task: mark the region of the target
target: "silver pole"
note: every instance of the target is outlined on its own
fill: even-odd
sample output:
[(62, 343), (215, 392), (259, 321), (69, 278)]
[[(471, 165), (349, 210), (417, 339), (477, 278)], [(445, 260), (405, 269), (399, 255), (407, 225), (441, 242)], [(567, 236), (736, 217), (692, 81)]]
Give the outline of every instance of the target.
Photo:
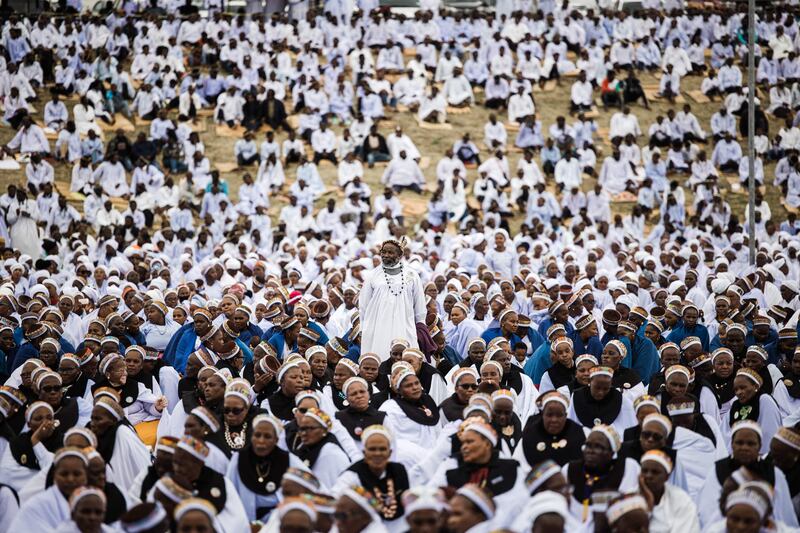
[(748, 181), (749, 197), (749, 259), (751, 265), (755, 264), (755, 181), (754, 177), (755, 171), (754, 139), (755, 131), (755, 76), (756, 78), (754, 55), (755, 33), (755, 0), (748, 0), (748, 118), (748, 156), (749, 177)]

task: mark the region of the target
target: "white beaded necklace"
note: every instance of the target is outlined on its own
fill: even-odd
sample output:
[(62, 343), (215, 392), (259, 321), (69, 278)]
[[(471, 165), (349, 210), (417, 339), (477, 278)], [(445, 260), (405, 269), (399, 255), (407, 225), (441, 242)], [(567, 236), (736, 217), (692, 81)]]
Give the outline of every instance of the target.
[(389, 274), (388, 274), (386, 269), (384, 266), (383, 273), (390, 293), (394, 296), (399, 296), (403, 294), (405, 289), (405, 282), (403, 266), (401, 263), (399, 267), (400, 279), (399, 290), (396, 292), (390, 280)]

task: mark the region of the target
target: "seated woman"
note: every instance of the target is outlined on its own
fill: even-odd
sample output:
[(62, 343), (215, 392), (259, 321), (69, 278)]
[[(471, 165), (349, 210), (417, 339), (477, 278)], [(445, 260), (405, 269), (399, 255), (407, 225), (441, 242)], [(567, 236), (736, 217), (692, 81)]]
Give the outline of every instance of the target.
[(672, 433), (673, 425), (667, 416), (658, 413), (653, 413), (646, 416), (641, 423), (641, 429), (637, 438), (623, 442), (620, 451), (620, 456), (629, 458), (639, 461), (646, 452), (653, 450), (657, 450), (665, 453), (676, 466), (670, 469), (670, 483), (684, 490), (688, 489), (686, 477), (682, 464), (676, 461), (677, 455), (676, 451), (669, 446), (669, 439)]
[(763, 381), (760, 375), (756, 371), (749, 368), (742, 368), (737, 371), (733, 386), (736, 397), (727, 416), (723, 420), (720, 428), (725, 441), (729, 442), (732, 435), (732, 427), (738, 422), (746, 420), (757, 422), (763, 435), (761, 443), (761, 453), (766, 454), (769, 450), (769, 444), (778, 428), (782, 425), (782, 417), (779, 407), (771, 395), (764, 393), (762, 389)]
[(283, 423), (271, 415), (258, 415), (252, 421), (252, 431), (249, 442), (239, 453), (234, 455), (229, 463), (226, 476), (235, 488), (242, 502), (249, 521), (264, 520), (280, 502), (280, 486), (284, 475), (290, 467), (303, 469), (304, 465), (295, 455), (281, 449), (277, 445), (283, 429)]
[(132, 379), (129, 381), (126, 361), (118, 354), (109, 354), (101, 362), (98, 370), (101, 377), (93, 388), (93, 394), (100, 388), (110, 388), (114, 390), (120, 399), (120, 404), (124, 408), (127, 421), (136, 429), (139, 424), (144, 424), (136, 431), (152, 445), (155, 441), (157, 432), (157, 426), (149, 423), (156, 422), (161, 418), (161, 413), (167, 406), (167, 399), (160, 395), (160, 389), (156, 391), (149, 390), (145, 385)]
[(729, 348), (721, 347), (713, 351), (711, 358), (713, 371), (706, 379), (711, 386), (719, 406), (720, 421), (728, 416), (732, 404), (736, 398), (734, 391), (733, 384), (735, 377), (735, 371), (734, 356)]
[(590, 370), (589, 386), (578, 389), (572, 395), (568, 417), (586, 428), (592, 428), (599, 424), (612, 425), (618, 434), (623, 434), (626, 428), (636, 425), (636, 420), (632, 401), (616, 388), (612, 387), (613, 371), (610, 367), (598, 366)]
[[(687, 393), (692, 380), (696, 377), (693, 372), (688, 368), (680, 364), (676, 364), (669, 367), (665, 372), (665, 380), (663, 385), (655, 395), (660, 401), (662, 408), (662, 413), (666, 413), (666, 407), (669, 403), (670, 399), (677, 396), (681, 396)], [(716, 421), (719, 421), (719, 412), (716, 398), (712, 390), (708, 387), (700, 386), (700, 392), (699, 396), (700, 406), (700, 413), (707, 414)], [(698, 397), (697, 393), (692, 395)]]
[(523, 428), (521, 443), (516, 449), (513, 457), (522, 464), (531, 468), (547, 459), (554, 461), (560, 466), (581, 457), (581, 447), (585, 440), (584, 428), (578, 423), (566, 417), (569, 406), (569, 399), (558, 391), (551, 391), (541, 395), (541, 402), (540, 413), (530, 418)]
[(102, 389), (95, 392), (95, 402), (89, 427), (97, 438), (97, 449), (105, 461), (114, 470), (114, 480), (121, 487), (130, 487), (140, 471), (146, 470), (150, 463), (150, 455), (146, 447), (125, 418), (123, 409), (118, 402), (113, 389)]
[(441, 463), (427, 485), (431, 487), (447, 487), (460, 488), (477, 479), (481, 480), (483, 487), (491, 492), (499, 509), (511, 510), (527, 498), (528, 494), (525, 485), (525, 475), (517, 460), (501, 458), (495, 448), (498, 443), (497, 433), (490, 425), (480, 421), (470, 420), (464, 427), (460, 434), (460, 453)]
[(295, 451), (296, 454), (314, 474), (323, 487), (331, 488), (335, 486), (338, 478), (348, 467), (351, 461), (347, 454), (330, 432), (333, 424), (329, 416), (319, 409), (311, 407), (307, 410), (300, 420), (298, 428), (301, 444)]
[(535, 411), (536, 400), (538, 396), (538, 392), (529, 377), (523, 373), (521, 368), (511, 362), (511, 349), (509, 343), (506, 339), (499, 337), (492, 340), (484, 356), (484, 362), (492, 361), (500, 364), (502, 372), (498, 384), (500, 388), (513, 390), (516, 394), (515, 410), (523, 424)]
[(757, 372), (762, 379), (761, 391), (766, 394), (771, 395), (781, 410), (782, 415), (787, 415), (793, 412), (793, 400), (789, 393), (782, 373), (775, 364), (768, 363), (768, 353), (762, 346), (755, 344), (748, 347), (745, 356), (743, 366), (751, 369)]
[(404, 350), (401, 358), (411, 366), (417, 376), (424, 391), (438, 404), (444, 400), (447, 396), (447, 391), (444, 379), (434, 366), (425, 361), (425, 356), (419, 349), (413, 348), (408, 348)]
[(375, 425), (381, 425), (386, 417), (386, 413), (378, 410), (370, 405), (370, 389), (366, 381), (360, 377), (352, 377), (344, 382), (342, 390), (346, 398), (346, 406), (335, 414), (335, 418), (341, 423), (356, 443), (362, 447), (364, 443), (362, 436), (366, 428)]
[(562, 467), (562, 471), (572, 489), (570, 501), (570, 513), (588, 527), (595, 522), (594, 514), (603, 510), (607, 501), (603, 501), (599, 493), (614, 492), (626, 493), (637, 490), (639, 483), (640, 466), (636, 461), (616, 456), (621, 444), (619, 435), (613, 427), (605, 424), (598, 424), (589, 433), (584, 444), (581, 458), (567, 463)]
[(230, 457), (223, 450), (227, 449), (224, 441), (224, 437), (220, 432), (220, 421), (212, 411), (207, 408), (202, 406), (198, 406), (193, 409), (185, 419), (184, 430), (182, 436), (187, 435), (204, 442), (210, 451), (206, 462), (206, 466), (224, 475), (227, 471)]
[(463, 411), (467, 406), (470, 398), (477, 392), (479, 375), (471, 366), (466, 368), (458, 368), (452, 375), (452, 382), (454, 390), (453, 394), (444, 400), (438, 405), (445, 423), (460, 422), (463, 418)]
[(604, 365), (612, 368), (614, 375), (612, 381), (612, 386), (622, 391), (623, 395), (633, 400), (646, 392), (645, 387), (639, 375), (634, 369), (621, 366), (621, 364), (628, 354), (628, 350), (625, 344), (619, 340), (611, 340), (604, 346), (601, 363)]
[(575, 368), (574, 375), (570, 381), (557, 389), (560, 392), (567, 397), (571, 397), (576, 390), (582, 387), (587, 387), (589, 383), (590, 370), (599, 365), (597, 360), (594, 356), (587, 354), (579, 355), (575, 360)]
[(496, 507), (493, 499), (486, 489), (476, 483), (469, 483), (459, 488), (449, 501), (450, 513), (447, 519), (447, 530), (453, 533), (462, 533), (483, 531), (482, 526), (484, 526), (495, 517)]
[(672, 475), (675, 462), (668, 454), (656, 449), (652, 449), (643, 453), (640, 459), (642, 484), (653, 497), (653, 507), (651, 517), (651, 527), (653, 531), (663, 531), (700, 532), (700, 527), (697, 512), (697, 508), (691, 497), (682, 489), (669, 482)]
[(73, 447), (63, 447), (55, 455), (53, 459), (54, 470), (53, 474), (54, 484), (46, 490), (37, 494), (23, 503), (8, 529), (20, 531), (28, 527), (33, 531), (55, 531), (65, 522), (70, 521), (70, 508), (68, 502), (74, 491), (88, 484), (88, 459), (83, 450)]
[(354, 463), (342, 473), (332, 490), (333, 495), (341, 494), (349, 487), (360, 485), (374, 494), (380, 506), (379, 515), (388, 528), (402, 524), (404, 512), (402, 501), (403, 494), (412, 486), (416, 484), (403, 464), (392, 461), (395, 451), (395, 442), (387, 429), (380, 425), (373, 425), (364, 429), (362, 440), (364, 444), (364, 458)]
[(550, 344), (550, 354), (552, 365), (543, 375), (539, 388), (539, 393), (542, 394), (551, 390), (558, 389), (573, 381), (575, 374), (576, 362), (574, 358), (573, 341), (567, 337), (559, 337)]
[[(173, 477), (182, 481), (179, 488), (211, 503), (216, 513), (219, 524), (217, 528), (224, 531), (247, 531), (249, 524), (245, 510), (236, 490), (231, 481), (217, 472), (205, 466), (205, 460), (208, 456), (208, 449), (203, 442), (185, 435), (177, 444), (173, 456)], [(156, 493), (159, 486), (165, 478), (156, 483)]]
[(343, 389), (343, 384), (351, 378), (358, 376), (359, 372), (359, 366), (349, 359), (343, 358), (336, 363), (334, 369), (333, 378), (330, 383), (323, 388), (322, 394), (331, 400), (337, 410), (341, 410), (345, 408), (347, 404), (346, 394)]
[(61, 447), (65, 429), (55, 425), (55, 418), (53, 409), (48, 403), (41, 401), (35, 401), (25, 411), (26, 426), (20, 434), (10, 440), (0, 460), (0, 467), (3, 473), (3, 483), (9, 486), (18, 492), (42, 470), (47, 471), (53, 459), (53, 454)]
[(416, 374), (408, 363), (399, 360), (393, 367), (391, 377), (392, 388), (396, 396), (388, 400), (381, 405), (380, 410), (387, 414), (384, 424), (398, 439), (405, 439), (415, 443), (435, 442), (441, 428), (441, 421), (438, 407), (432, 398), (424, 391)]
[(775, 517), (791, 527), (798, 527), (798, 520), (791, 501), (789, 489), (785, 475), (767, 458), (761, 458), (759, 451), (762, 446), (762, 431), (758, 423), (751, 420), (736, 422), (731, 432), (731, 456), (718, 460), (705, 482), (700, 492), (698, 503), (701, 526), (707, 527), (721, 519), (720, 496), (729, 478), (739, 467), (746, 467), (747, 472), (756, 479), (768, 483), (774, 491), (775, 497), (774, 507)]
[(152, 300), (146, 307), (145, 312), (147, 319), (140, 327), (140, 331), (145, 337), (146, 345), (160, 351), (164, 351), (168, 345), (172, 337), (181, 327), (172, 317), (172, 309), (168, 308), (164, 302), (156, 300)]
[[(101, 489), (90, 486), (76, 488), (69, 500), (69, 507), (71, 520), (61, 524), (56, 531), (64, 533), (69, 532), (81, 532), (89, 529), (81, 529), (93, 524), (84, 517), (91, 517), (108, 515), (109, 505), (108, 497)], [(99, 533), (113, 533), (114, 529), (104, 523), (99, 523)]]

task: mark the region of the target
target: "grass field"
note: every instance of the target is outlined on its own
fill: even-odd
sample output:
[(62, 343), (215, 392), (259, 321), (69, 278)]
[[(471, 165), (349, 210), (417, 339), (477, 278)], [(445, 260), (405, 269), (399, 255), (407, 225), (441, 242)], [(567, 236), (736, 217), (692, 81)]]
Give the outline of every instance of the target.
[[(389, 120), (380, 123), (380, 131), (387, 136), (398, 123), (410, 137), (430, 164), (424, 170), (430, 190), (435, 187), (435, 166), (446, 150), (467, 131), (480, 146), (483, 135), (483, 127), (491, 113), (481, 105), (483, 93), (479, 93), (470, 114), (448, 114), (448, 120), (454, 127), (449, 130), (435, 130), (419, 128), (414, 114), (408, 112), (388, 113)], [(536, 110), (545, 133), (558, 115), (566, 115), (568, 124), (575, 120), (568, 116), (571, 79), (566, 77), (554, 91), (535, 93)], [(232, 148), (237, 138), (217, 135), (211, 118), (206, 117), (206, 131), (200, 134), (213, 168), (216, 163), (228, 163), (231, 168), (236, 166)], [(701, 78), (693, 75), (682, 80), (683, 94), (704, 129), (709, 132), (709, 118), (720, 108), (720, 103), (696, 104), (685, 92), (699, 89)], [(774, 163), (765, 166), (766, 184), (765, 198), (771, 209), (774, 220), (782, 221), (787, 213), (782, 205), (779, 189), (771, 185), (774, 178)], [(416, 223), (424, 216), (430, 193), (422, 196), (405, 191), (401, 196), (406, 213), (407, 225)], [(651, 101), (650, 110), (634, 104), (633, 111), (638, 117), (642, 131), (646, 132), (658, 114), (665, 114), (671, 106), (667, 101)], [(737, 193), (733, 192), (728, 181), (723, 178), (720, 184), (723, 195), (729, 203), (734, 214), (742, 219), (747, 200), (746, 188)], [(235, 196), (245, 171), (255, 175), (256, 166), (242, 171), (223, 172), (222, 177), (229, 182), (231, 195)], [(380, 181), (384, 166), (368, 169), (365, 164), (365, 180), (377, 195), (382, 189)], [(68, 191), (72, 167), (64, 163), (55, 165), (56, 179), (61, 191)], [(0, 185), (4, 191), (8, 184), (13, 182), (25, 184), (24, 166), (18, 171), (0, 171)], [(320, 173), (328, 188), (336, 188), (336, 166), (324, 161), (319, 166)], [(595, 137), (602, 150), (598, 155), (598, 171), (604, 157), (610, 153), (610, 143), (599, 135)], [(614, 109), (604, 112), (600, 109), (600, 115), (595, 119), (600, 129), (607, 129)], [(286, 200), (283, 196), (272, 199), (270, 213), (275, 219)], [(633, 204), (614, 202), (612, 206), (613, 213), (629, 214)], [(0, 142), (6, 143), (15, 133), (9, 127), (0, 127)], [(38, 111), (34, 117), (39, 120), (47, 98), (46, 93), (40, 93), (40, 100), (34, 104)], [(658, 79), (644, 72), (640, 77), (644, 86), (658, 84)], [(781, 127), (776, 120), (770, 119), (770, 137), (774, 136)], [(289, 185), (294, 181), (296, 167), (292, 166), (285, 170)], [(520, 154), (512, 151), (509, 155), (512, 174)], [(594, 185), (594, 179), (584, 179), (583, 190), (588, 192)], [(476, 170), (467, 170), (470, 186), (476, 177)], [(523, 217), (517, 212), (511, 227), (516, 228)], [(149, 126), (137, 125), (135, 130), (149, 132)], [(516, 132), (509, 131), (509, 145), (513, 144)], [(687, 187), (687, 210), (690, 206), (691, 193)], [(658, 222), (657, 212), (651, 216), (649, 223)], [(339, 190), (327, 194), (336, 194), (339, 201), (344, 199)], [(328, 198), (322, 197), (315, 207), (321, 207)], [(277, 136), (279, 143), (287, 136), (281, 131)], [(76, 101), (71, 99), (66, 102), (70, 110)], [(639, 146), (645, 146), (646, 138), (639, 138)], [(555, 191), (554, 184), (548, 181), (548, 190)], [(706, 149), (710, 158), (713, 146), (707, 145)], [(338, 135), (343, 127), (339, 125), (333, 128)], [(258, 133), (257, 144), (263, 140), (263, 133)], [(498, 115), (499, 120), (506, 122), (506, 115)], [(742, 147), (746, 154), (746, 140), (742, 140)], [(768, 103), (762, 94), (764, 108)], [(106, 140), (113, 135), (107, 131)], [(488, 155), (483, 151), (482, 160)], [(676, 103), (676, 111), (682, 106)], [(130, 133), (132, 140), (137, 134)]]

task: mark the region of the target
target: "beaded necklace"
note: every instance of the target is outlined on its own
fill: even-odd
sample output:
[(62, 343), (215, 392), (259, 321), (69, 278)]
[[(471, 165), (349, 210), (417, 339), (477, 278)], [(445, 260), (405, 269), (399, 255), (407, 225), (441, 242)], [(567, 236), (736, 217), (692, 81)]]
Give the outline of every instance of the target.
[(389, 273), (388, 275), (387, 270), (384, 266), (383, 272), (389, 292), (394, 296), (399, 296), (403, 294), (405, 289), (405, 283), (404, 270), (402, 265), (400, 265), (399, 269), (400, 277), (400, 281), (399, 288), (396, 292), (393, 285), (390, 280)]
[(376, 498), (381, 504), (381, 513), (384, 519), (389, 520), (393, 519), (397, 513), (398, 507), (397, 497), (394, 485), (394, 480), (390, 479), (387, 480), (387, 492), (385, 496), (377, 485), (373, 490)]
[(224, 435), (227, 445), (233, 450), (239, 450), (244, 447), (245, 443), (244, 435), (246, 434), (247, 422), (244, 423), (240, 432), (238, 433), (233, 433), (233, 438), (229, 426), (227, 422), (225, 422), (225, 426)]

